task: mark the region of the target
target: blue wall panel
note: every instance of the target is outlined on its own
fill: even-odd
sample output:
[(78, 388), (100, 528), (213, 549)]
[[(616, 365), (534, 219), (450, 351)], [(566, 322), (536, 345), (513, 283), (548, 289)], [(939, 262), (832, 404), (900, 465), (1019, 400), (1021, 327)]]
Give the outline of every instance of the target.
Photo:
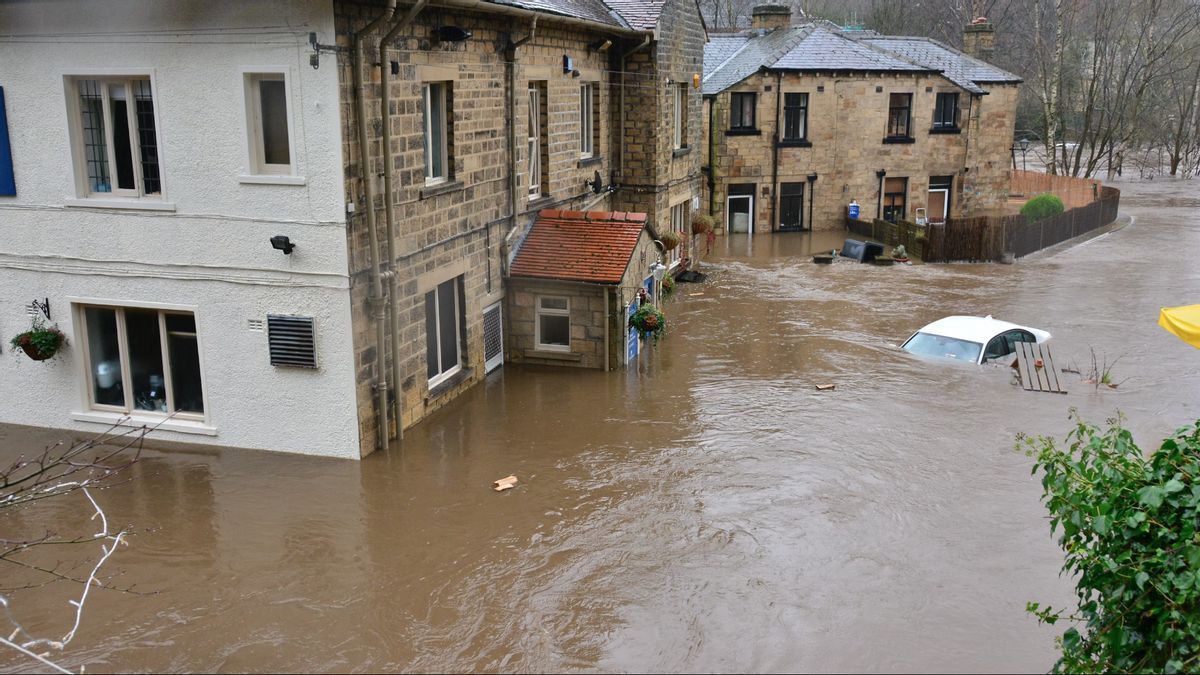
[(14, 174), (7, 120), (3, 87), (0, 87), (0, 196), (16, 196)]

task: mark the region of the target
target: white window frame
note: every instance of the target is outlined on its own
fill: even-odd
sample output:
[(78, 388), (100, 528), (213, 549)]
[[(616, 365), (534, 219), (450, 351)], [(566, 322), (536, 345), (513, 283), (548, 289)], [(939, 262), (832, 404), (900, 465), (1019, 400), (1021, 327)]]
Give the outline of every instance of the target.
[[(689, 200), (684, 200), (670, 207), (670, 229), (680, 235), (683, 242), (687, 242), (691, 237), (689, 217), (690, 205)], [(681, 259), (681, 244), (667, 253), (667, 266), (672, 267), (678, 265)]]
[[(425, 168), (425, 184), (429, 186), (443, 183), (449, 180), (450, 172), (448, 149), (449, 143), (449, 136), (452, 132), (446, 104), (449, 82), (441, 81), (437, 82), (426, 82), (422, 86), (424, 156)], [(431, 147), (435, 123), (440, 126), (442, 133), (441, 142), (438, 147)], [(442, 171), (440, 175), (433, 173), (434, 162), (430, 160), (436, 152), (441, 162)], [(433, 114), (435, 97), (442, 116), (440, 121), (435, 119)]]
[[(536, 305), (535, 342), (537, 350), (546, 351), (571, 352), (570, 342), (570, 298), (566, 296), (538, 296)], [(543, 316), (548, 317), (567, 317), (567, 344), (563, 345), (550, 343), (550, 344), (541, 342), (542, 333), (541, 328)], [(543, 300), (561, 300), (566, 302), (566, 309), (546, 308), (543, 304)]]
[(674, 121), (673, 144), (674, 149), (678, 150), (688, 147), (686, 141), (685, 125), (687, 110), (687, 84), (677, 84), (674, 89)]
[[(93, 411), (130, 416), (161, 418), (207, 422), (210, 413), (205, 374), (204, 351), (199, 332), (199, 322), (194, 307), (188, 307), (155, 303), (131, 304), (115, 304), (103, 301), (77, 301), (72, 298), (72, 308), (75, 322), (79, 356), (84, 367), (83, 387), (85, 407)], [(133, 392), (125, 314), (127, 309), (156, 311), (158, 320), (161, 352), (163, 356), (163, 375), (167, 406), (166, 412), (133, 408)], [(118, 345), (125, 402), (124, 407), (96, 402), (86, 314), (88, 308), (113, 310), (115, 314)], [(203, 413), (187, 411), (174, 411), (174, 394), (166, 318), (168, 314), (189, 314), (197, 324), (196, 342), (198, 355)]]
[(594, 83), (587, 82), (580, 85), (580, 158), (590, 158), (595, 155), (594, 140), (594, 109), (595, 102)]
[[(297, 159), (296, 154), (295, 127), (292, 100), (291, 77), (288, 67), (256, 67), (252, 68), (242, 68), (244, 117), (246, 128), (247, 172), (238, 178), (246, 182), (253, 182), (257, 179), (282, 178), (286, 180), (266, 181), (293, 184), (303, 182), (286, 178), (296, 178)], [(260, 85), (262, 81), (282, 81), (284, 85), (285, 109), (289, 162), (285, 164), (266, 164), (263, 135)]]
[(530, 200), (538, 199), (542, 194), (541, 137), (541, 87), (535, 83), (531, 82), (528, 91), (528, 125), (529, 131), (527, 147), (528, 181), (528, 194)]
[[(452, 285), (454, 302), (454, 323), (457, 364), (444, 371), (440, 371), (441, 365), (441, 304), (438, 297), (442, 282), (429, 289), (421, 298), (425, 302), (429, 293), (434, 293), (435, 322), (434, 326), (439, 332), (435, 341), (438, 350), (436, 355), (426, 354), (426, 358), (435, 357), (439, 371), (437, 375), (428, 379), (428, 387), (432, 389), (460, 372), (463, 366), (463, 345), (464, 339), (462, 319), (463, 314), (461, 302), (463, 276), (460, 275), (444, 281), (455, 281)], [(430, 326), (426, 325), (426, 331), (430, 330)]]
[[(167, 199), (159, 100), (155, 71), (148, 69), (117, 69), (113, 70), (78, 70), (63, 74), (63, 80), (76, 185), (76, 199), (66, 199), (67, 206), (99, 204), (106, 202), (117, 202), (137, 209), (136, 203), (149, 204), (144, 208), (155, 208), (154, 204), (163, 204)], [(129, 125), (135, 184), (134, 189), (122, 189), (115, 185), (116, 158), (112, 135), (109, 84), (125, 84), (129, 100), (133, 100), (133, 81), (148, 80), (154, 107), (156, 160), (159, 171), (159, 192), (145, 194), (140, 142), (137, 130), (135, 105), (127, 106), (127, 121)], [(96, 80), (102, 83), (103, 98), (102, 111), (105, 127), (106, 160), (110, 174), (111, 192), (92, 192), (90, 185), (86, 156), (86, 144), (82, 122), (82, 108), (79, 86), (81, 80)]]

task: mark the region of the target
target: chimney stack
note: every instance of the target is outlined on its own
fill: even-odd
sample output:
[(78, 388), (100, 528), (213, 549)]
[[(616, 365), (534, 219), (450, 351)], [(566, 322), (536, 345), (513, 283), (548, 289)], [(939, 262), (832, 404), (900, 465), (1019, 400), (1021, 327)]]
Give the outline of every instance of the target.
[(762, 4), (754, 7), (752, 11), (752, 29), (772, 30), (778, 28), (786, 28), (791, 26), (791, 8), (785, 5), (777, 4)]
[(964, 52), (973, 57), (981, 60), (990, 62), (993, 56), (995, 47), (995, 27), (984, 16), (975, 19), (964, 28)]

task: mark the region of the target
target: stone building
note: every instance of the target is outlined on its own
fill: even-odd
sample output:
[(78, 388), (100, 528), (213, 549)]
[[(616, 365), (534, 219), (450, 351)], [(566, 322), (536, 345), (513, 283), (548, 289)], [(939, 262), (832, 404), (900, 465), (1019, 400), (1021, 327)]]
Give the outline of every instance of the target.
[[(735, 35), (712, 36), (705, 50), (706, 210), (723, 220), (727, 232), (762, 232), (841, 228), (850, 202), (858, 203), (861, 218), (914, 219), (921, 208), (932, 223), (951, 217), (998, 213), (1008, 194), (1010, 153), (1020, 78), (929, 38), (884, 36), (868, 31), (845, 31), (824, 21), (793, 25), (787, 6), (767, 5), (754, 9), (753, 28)], [(968, 44), (983, 54), (990, 53), (993, 34), (991, 24), (979, 23), (967, 27)]]
[[(113, 425), (154, 425), (159, 440), (358, 458), (397, 440), (403, 432), (507, 360), (527, 360), (523, 318), (522, 297), (508, 298), (509, 270), (542, 212), (621, 213), (621, 218), (584, 219), (601, 234), (637, 224), (626, 276), (605, 286), (609, 316), (579, 315), (617, 326), (637, 298), (659, 257), (653, 242), (666, 228), (684, 230), (701, 194), (700, 76), (705, 30), (694, 0), (266, 0), (172, 0), (161, 2), (64, 0), (60, 3), (0, 3), (0, 22), (11, 39), (0, 42), (0, 137), (11, 139), (11, 152), (0, 152), (0, 220), (10, 227), (0, 247), (0, 324), (6, 342), (38, 317), (61, 328), (68, 342), (56, 357), (37, 364), (18, 352), (0, 358), (0, 422), (101, 432)], [(599, 368), (587, 326), (569, 323), (566, 354)], [(563, 279), (520, 280), (522, 292), (558, 298), (572, 271), (562, 270)], [(664, 262), (685, 266), (693, 253), (683, 247)], [(610, 354), (626, 346), (626, 336), (608, 335)]]
[[(519, 294), (506, 296), (509, 270), (542, 212), (629, 212), (643, 214), (648, 239), (670, 227), (690, 234), (690, 215), (701, 195), (701, 98), (699, 89), (705, 31), (694, 0), (510, 0), (482, 3), (456, 0), (401, 6), (378, 26), (367, 25), (390, 12), (388, 3), (335, 1), (342, 92), (346, 201), (356, 206), (348, 232), (360, 444), (363, 455), (449, 401), (505, 360), (604, 366), (587, 335), (601, 329), (574, 323), (562, 349), (536, 349), (525, 300), (559, 306), (571, 296), (561, 286), (575, 282), (575, 271), (561, 267), (558, 278), (521, 279)], [(638, 286), (618, 283), (608, 300), (606, 326), (636, 301)], [(646, 279), (658, 256), (636, 256), (629, 278)], [(692, 251), (681, 245), (665, 262), (685, 265)], [(356, 41), (366, 44), (358, 64), (361, 87), (355, 86)], [(611, 218), (588, 221), (600, 231), (617, 226)], [(365, 154), (370, 169), (364, 182), (359, 158)], [(583, 246), (585, 237), (563, 240), (562, 246)]]

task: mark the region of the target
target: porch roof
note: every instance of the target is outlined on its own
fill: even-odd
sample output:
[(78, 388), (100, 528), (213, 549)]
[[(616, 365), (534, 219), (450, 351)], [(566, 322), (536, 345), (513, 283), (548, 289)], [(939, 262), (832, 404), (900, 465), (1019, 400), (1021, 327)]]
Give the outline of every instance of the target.
[(647, 216), (643, 213), (619, 212), (542, 210), (513, 260), (510, 270), (511, 277), (536, 278), (616, 285), (620, 283), (636, 248), (642, 232), (647, 226)]

